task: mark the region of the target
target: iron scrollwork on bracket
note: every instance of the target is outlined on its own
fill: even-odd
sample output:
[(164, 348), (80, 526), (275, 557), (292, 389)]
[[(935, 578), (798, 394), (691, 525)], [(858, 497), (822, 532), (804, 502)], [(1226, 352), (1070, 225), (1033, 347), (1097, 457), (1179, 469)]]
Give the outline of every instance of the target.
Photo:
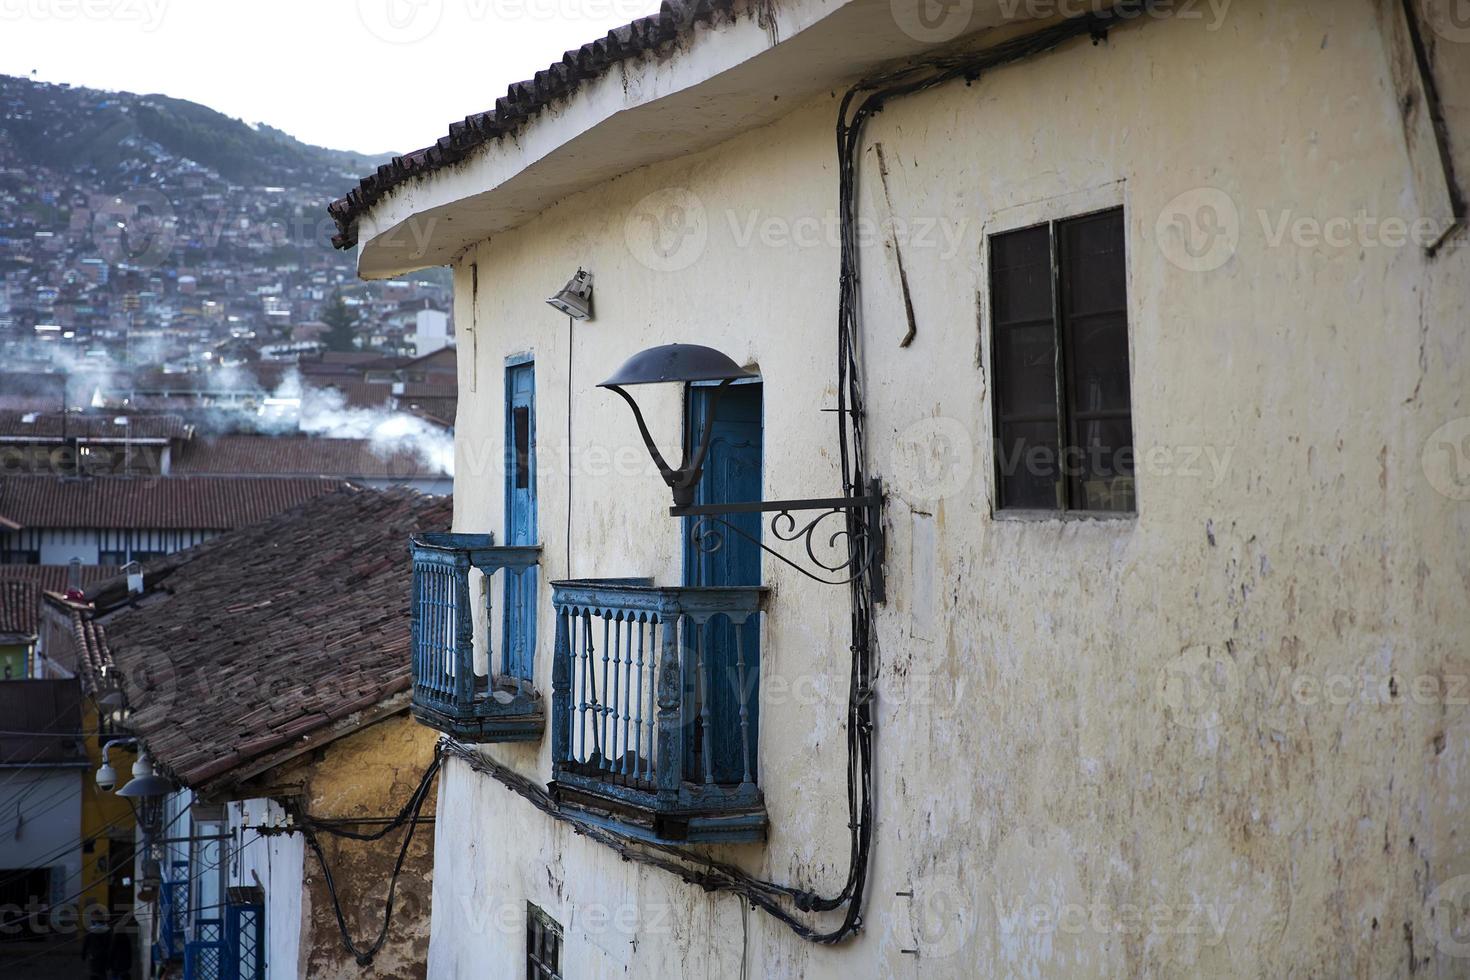
[[(689, 531), (690, 543), (702, 553), (711, 554), (723, 547), (726, 531), (735, 533), (807, 577), (828, 585), (848, 584), (866, 574), (870, 576), (874, 601), (884, 601), (883, 567), (885, 539), (882, 521), (882, 481), (872, 479), (865, 496), (672, 507), (671, 516), (694, 518)], [(772, 536), (783, 542), (802, 542), (808, 559), (820, 572), (811, 571), (724, 518), (745, 513), (772, 513), (769, 525)], [(825, 550), (847, 555), (843, 560), (821, 557), (816, 543), (818, 532), (828, 533)], [(817, 515), (800, 524), (794, 512), (818, 511)], [(823, 525), (833, 516), (844, 518), (839, 526)]]

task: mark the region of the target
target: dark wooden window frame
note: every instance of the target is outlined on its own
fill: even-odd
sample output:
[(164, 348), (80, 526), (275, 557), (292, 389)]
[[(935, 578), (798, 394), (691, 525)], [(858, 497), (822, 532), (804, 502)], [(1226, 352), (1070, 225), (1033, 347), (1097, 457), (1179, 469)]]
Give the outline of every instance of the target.
[(1064, 309), (1068, 284), (1064, 278), (1063, 226), (1113, 213), (1123, 216), (1124, 205), (1113, 204), (1024, 224), (987, 234), (985, 270), (989, 292), (986, 312), (990, 323), (989, 351), (992, 369), (991, 399), (994, 458), (994, 517), (1009, 519), (1046, 519), (1069, 518), (1092, 519), (1129, 519), (1137, 517), (1137, 484), (1134, 470), (1133, 507), (1126, 509), (1085, 508), (1076, 505), (1081, 497), (1080, 478), (1073, 474), (1060, 480), (1062, 499), (1059, 506), (1047, 507), (1007, 504), (1005, 488), (1003, 426), (1017, 420), (1004, 416), (1002, 400), (1004, 385), (1000, 346), (1001, 325), (998, 321), (995, 240), (1009, 235), (1046, 229), (1048, 234), (1051, 297), (1050, 312), (1055, 358), (1052, 372), (1059, 456), (1078, 446), (1078, 422), (1097, 417), (1126, 419), (1129, 427), (1129, 457), (1135, 455), (1132, 433), (1132, 356), (1126, 287), (1127, 267), (1126, 222), (1122, 242), (1125, 286), (1123, 308), (1111, 312), (1122, 315), (1129, 389), (1127, 409), (1080, 413), (1073, 408), (1072, 392), (1075, 362), (1074, 335)]
[(532, 903), (526, 902), (526, 975), (529, 980), (562, 980), (561, 965), (561, 953), (563, 945), (563, 929), (550, 915)]

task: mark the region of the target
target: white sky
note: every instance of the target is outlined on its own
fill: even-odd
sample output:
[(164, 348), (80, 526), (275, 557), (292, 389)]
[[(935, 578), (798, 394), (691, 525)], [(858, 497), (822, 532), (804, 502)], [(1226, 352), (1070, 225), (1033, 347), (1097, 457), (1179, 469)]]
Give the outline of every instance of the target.
[(611, 28), (658, 10), (656, 0), (0, 0), (0, 72), (98, 88), (162, 94), (192, 100), (248, 122), (265, 122), (312, 144), (367, 153), (415, 150), (446, 134), (450, 122), (489, 108), (511, 82), (531, 77), (570, 49), (600, 36)]

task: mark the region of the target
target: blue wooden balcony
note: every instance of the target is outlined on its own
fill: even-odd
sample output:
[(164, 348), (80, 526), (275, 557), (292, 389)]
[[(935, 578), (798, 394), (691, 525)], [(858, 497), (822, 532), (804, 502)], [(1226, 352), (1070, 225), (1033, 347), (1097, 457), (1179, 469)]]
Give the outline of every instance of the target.
[(646, 580), (582, 580), (553, 582), (553, 605), (557, 616), (552, 699), (553, 793), (562, 807), (577, 810), (587, 820), (642, 839), (663, 842), (743, 842), (764, 840), (768, 818), (758, 783), (759, 629), (766, 590), (758, 587), (655, 587)]
[[(489, 534), (429, 533), (412, 536), (413, 582), (412, 613), (413, 713), (421, 723), (468, 742), (538, 741), (545, 726), (542, 700), (532, 684), (531, 664), (535, 646), (534, 611), (540, 548), (535, 546), (495, 546)], [(475, 600), (471, 593), (471, 568), (478, 568), (485, 575), (485, 654), (477, 661), (474, 640)], [(498, 652), (494, 648), (496, 608), (492, 601), (498, 590), (503, 600), (500, 609), (502, 643)]]

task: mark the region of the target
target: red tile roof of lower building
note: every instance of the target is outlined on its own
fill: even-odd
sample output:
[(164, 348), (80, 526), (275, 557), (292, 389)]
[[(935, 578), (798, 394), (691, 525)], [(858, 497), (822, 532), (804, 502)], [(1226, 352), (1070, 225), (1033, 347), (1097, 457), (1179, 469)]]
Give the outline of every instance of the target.
[(0, 478), (0, 526), (14, 528), (205, 529), (224, 530), (255, 523), (312, 498), (340, 489), (343, 481), (323, 478), (263, 479), (236, 476), (206, 477), (97, 476), (71, 480), (47, 475), (19, 475)]
[(50, 441), (72, 438), (88, 441), (182, 440), (188, 437), (192, 428), (178, 415), (130, 415), (125, 413), (67, 412), (40, 413), (0, 410), (0, 439), (21, 439)]
[[(229, 778), (240, 769), (363, 717), (409, 690), (411, 565), (406, 542), (413, 531), (448, 529), (452, 519), (452, 500), (400, 488), (375, 490), (351, 487), (316, 499), (264, 523), (243, 528), (147, 566), (148, 584), (143, 597), (130, 597), (115, 583), (96, 591), (100, 622), (107, 654), (121, 673), (131, 714), (127, 723), (168, 773), (193, 788)], [(84, 643), (100, 642), (95, 627)]]
[[(53, 564), (0, 564), (0, 581), (18, 581), (32, 583), (44, 592), (64, 593), (69, 583), (70, 566)], [(80, 568), (82, 588), (114, 578), (119, 574), (119, 567), (107, 565), (84, 566)]]

